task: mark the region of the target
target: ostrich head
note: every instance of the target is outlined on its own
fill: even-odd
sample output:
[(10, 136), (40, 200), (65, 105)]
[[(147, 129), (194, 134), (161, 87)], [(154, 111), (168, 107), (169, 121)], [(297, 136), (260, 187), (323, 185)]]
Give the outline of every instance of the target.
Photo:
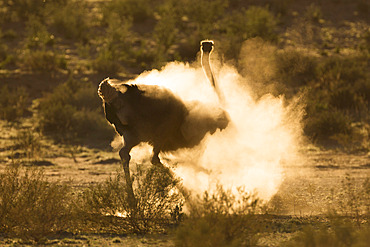
[(204, 40), (202, 41), (201, 42), (201, 51), (204, 53), (211, 53), (213, 50), (214, 46), (214, 42), (211, 40)]

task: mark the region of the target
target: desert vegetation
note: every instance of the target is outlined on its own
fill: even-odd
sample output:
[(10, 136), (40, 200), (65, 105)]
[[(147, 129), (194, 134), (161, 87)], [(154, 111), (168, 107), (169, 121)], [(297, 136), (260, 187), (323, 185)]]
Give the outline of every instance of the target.
[[(163, 241), (163, 245), (192, 246), (366, 246), (369, 240), (369, 220), (370, 192), (368, 155), (370, 146), (370, 75), (369, 58), (370, 47), (369, 2), (362, 0), (295, 1), (287, 0), (260, 1), (212, 0), (110, 0), (58, 0), (52, 1), (0, 0), (0, 200), (0, 240), (2, 244), (27, 243), (93, 245), (121, 243), (133, 244), (125, 241)], [(308, 148), (303, 152), (315, 150), (328, 154), (352, 155), (349, 159), (323, 158), (311, 157), (318, 178), (328, 179), (323, 173), (335, 173), (337, 186), (324, 184), (316, 180), (286, 181), (269, 202), (260, 200), (258, 196), (241, 188), (233, 194), (220, 185), (217, 191), (208, 191), (201, 195), (193, 195), (183, 188), (179, 179), (158, 168), (138, 164), (134, 169), (134, 180), (138, 201), (137, 211), (133, 212), (128, 204), (124, 181), (116, 159), (109, 144), (116, 133), (106, 122), (96, 90), (99, 82), (108, 76), (120, 79), (131, 79), (145, 70), (159, 69), (170, 61), (196, 62), (200, 40), (209, 38), (215, 40), (217, 56), (222, 63), (232, 65), (249, 83), (258, 99), (267, 93), (275, 96), (284, 95), (287, 101), (299, 99), (304, 103), (303, 132)], [(112, 236), (108, 243), (91, 236)], [(87, 179), (77, 172), (85, 172), (98, 180)], [(65, 174), (72, 170), (73, 177), (57, 175), (56, 170)], [(153, 239), (136, 239), (132, 236), (157, 236)], [(354, 156), (363, 158), (360, 163), (351, 163)], [(315, 164), (324, 159), (325, 164)]]

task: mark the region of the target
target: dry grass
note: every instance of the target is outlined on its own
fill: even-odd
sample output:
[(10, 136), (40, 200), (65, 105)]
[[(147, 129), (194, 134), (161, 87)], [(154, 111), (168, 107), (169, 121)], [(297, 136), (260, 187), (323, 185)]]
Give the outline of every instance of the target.
[(177, 220), (171, 217), (175, 209), (181, 207), (183, 202), (183, 198), (181, 194), (175, 187), (179, 185), (177, 180), (172, 177), (168, 172), (168, 170), (160, 167), (153, 166), (147, 170), (139, 170), (134, 174), (135, 196), (137, 201), (137, 205), (136, 209), (131, 208), (128, 199), (126, 186), (122, 172), (100, 184), (91, 186), (84, 191), (81, 203), (83, 209), (86, 213), (91, 214), (94, 218), (108, 215), (113, 216), (125, 217), (127, 221), (126, 232), (146, 233), (162, 231), (170, 224)]
[(27, 170), (21, 169), (17, 166), (12, 166), (0, 174), (1, 179), (0, 186), (0, 224), (1, 230), (6, 236), (23, 238), (24, 239), (31, 239), (38, 241), (51, 234), (67, 228), (71, 218), (71, 199), (70, 188), (60, 184), (47, 182), (41, 170), (31, 169)]
[[(354, 246), (365, 243), (369, 227), (364, 222), (368, 221), (369, 209), (369, 180), (363, 179), (349, 175), (341, 180), (334, 190), (324, 190), (325, 184), (317, 184), (319, 180), (312, 181), (299, 179), (287, 182), (288, 187), (279, 191), (273, 200), (266, 204), (262, 203), (258, 198), (245, 191), (241, 190), (236, 194), (219, 187), (217, 191), (193, 197), (183, 196), (181, 184), (170, 176), (167, 171), (153, 166), (134, 170), (135, 192), (138, 202), (138, 209), (134, 214), (128, 204), (123, 173), (119, 171), (104, 181), (91, 183), (87, 188), (75, 187), (75, 183), (62, 183), (45, 175), (47, 170), (56, 170), (56, 166), (39, 169), (26, 169), (19, 166), (9, 166), (0, 175), (0, 208), (1, 212), (0, 225), (4, 236), (13, 239), (21, 237), (23, 242), (54, 243), (66, 242), (80, 244), (91, 242), (91, 234), (97, 234), (98, 238), (108, 238), (102, 236), (123, 236), (135, 232), (147, 235), (166, 233), (166, 242), (181, 246), (203, 246), (207, 244), (214, 246), (256, 246), (264, 244), (278, 241), (283, 246), (302, 246), (314, 242), (315, 246), (336, 245), (349, 242)], [(292, 237), (287, 243), (286, 238), (281, 238), (281, 234)], [(294, 206), (296, 211), (293, 215), (284, 209), (294, 210)], [(158, 244), (160, 240), (156, 236), (153, 241)], [(304, 209), (309, 213), (303, 214), (298, 213)], [(182, 210), (186, 207), (186, 215)], [(280, 195), (280, 201), (276, 198)]]
[(210, 194), (206, 191), (202, 197), (193, 198), (188, 198), (186, 205), (189, 211), (184, 220), (179, 226), (176, 232), (176, 246), (254, 246), (258, 243), (259, 237), (258, 233), (261, 231), (264, 225), (263, 223), (258, 223), (258, 217), (256, 217), (260, 204), (258, 198), (241, 189), (236, 194), (219, 186), (216, 192)]

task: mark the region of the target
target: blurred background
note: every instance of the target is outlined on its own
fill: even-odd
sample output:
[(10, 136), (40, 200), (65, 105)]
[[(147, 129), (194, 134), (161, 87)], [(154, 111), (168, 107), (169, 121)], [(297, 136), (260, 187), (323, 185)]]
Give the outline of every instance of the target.
[(42, 133), (55, 135), (53, 138), (74, 140), (85, 137), (99, 129), (100, 137), (106, 136), (110, 129), (105, 124), (96, 92), (97, 83), (108, 76), (123, 79), (131, 78), (145, 70), (159, 68), (172, 60), (188, 62), (196, 62), (200, 39), (215, 39), (217, 53), (223, 63), (231, 63), (241, 75), (248, 77), (260, 95), (271, 93), (275, 95), (284, 94), (288, 99), (298, 94), (304, 94), (306, 102), (304, 124), (304, 133), (314, 143), (331, 147), (343, 147), (351, 149), (369, 149), (369, 128), (370, 74), (369, 63), (370, 36), (369, 21), (369, 3), (364, 0), (349, 1), (345, 0), (312, 1), (296, 0), (247, 1), (235, 0), (150, 0), (77, 1), (71, 0), (35, 1), (31, 0), (0, 0), (0, 79), (1, 105), (0, 118), (12, 122), (26, 116), (37, 115), (34, 121)]
[(9, 122), (18, 121), (23, 117), (35, 117), (32, 121), (42, 133), (51, 135), (59, 141), (80, 141), (91, 133), (101, 133), (101, 138), (114, 135), (104, 120), (96, 90), (97, 83), (108, 76), (123, 79), (132, 78), (145, 70), (160, 68), (170, 61), (194, 62), (197, 58), (200, 40), (208, 38), (215, 40), (217, 54), (221, 61), (235, 66), (240, 74), (250, 79), (252, 86), (259, 89), (256, 97), (268, 93), (275, 95), (283, 94), (289, 99), (299, 94), (305, 97), (304, 133), (315, 144), (330, 147), (339, 147), (354, 150), (369, 150), (369, 103), (370, 99), (369, 60), (370, 39), (369, 18), (369, 3), (365, 0), (329, 0), (325, 1), (283, 0), (258, 1), (224, 0), (118, 0), (104, 1), (46, 0), (42, 1), (26, 0), (0, 0), (0, 91), (2, 96), (0, 100), (0, 118)]

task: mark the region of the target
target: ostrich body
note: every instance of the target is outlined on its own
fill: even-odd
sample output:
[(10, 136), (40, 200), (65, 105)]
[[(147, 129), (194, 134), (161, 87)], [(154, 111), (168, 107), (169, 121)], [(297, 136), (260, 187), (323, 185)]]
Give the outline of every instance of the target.
[[(106, 118), (114, 127), (117, 133), (123, 137), (124, 145), (119, 152), (125, 174), (126, 183), (129, 196), (132, 199), (131, 204), (134, 209), (136, 204), (133, 191), (129, 168), (130, 154), (131, 149), (142, 142), (146, 142), (153, 146), (153, 155), (151, 161), (153, 165), (162, 165), (158, 156), (160, 152), (165, 152), (174, 151), (181, 148), (191, 148), (199, 144), (207, 133), (213, 134), (218, 129), (222, 130), (226, 128), (229, 122), (228, 114), (219, 107), (212, 107), (196, 101), (190, 102), (184, 102), (169, 90), (163, 87), (152, 85), (131, 85), (117, 80), (113, 80), (108, 78), (101, 82), (98, 89), (98, 93), (102, 100)], [(206, 53), (207, 51), (200, 50)]]

